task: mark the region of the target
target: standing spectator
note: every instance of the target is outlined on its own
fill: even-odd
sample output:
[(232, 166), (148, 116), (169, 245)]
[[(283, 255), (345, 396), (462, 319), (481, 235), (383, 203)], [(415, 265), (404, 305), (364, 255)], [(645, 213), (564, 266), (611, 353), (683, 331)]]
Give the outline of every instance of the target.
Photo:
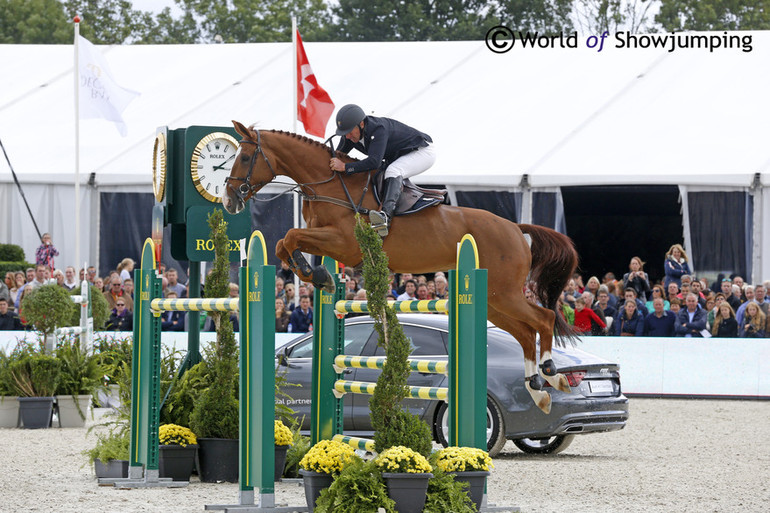
[(9, 307), (15, 311), (16, 300), (20, 291), (26, 283), (25, 273), (18, 271), (14, 274), (14, 279), (15, 281), (14, 286), (10, 288), (9, 293), (10, 300), (9, 303)]
[(5, 331), (10, 330), (19, 331), (24, 329), (18, 315), (14, 312), (9, 310), (9, 303), (8, 299), (4, 297), (0, 297), (0, 331)]
[(644, 336), (655, 337), (673, 337), (675, 332), (676, 315), (664, 308), (664, 301), (662, 297), (655, 297), (652, 302), (653, 311), (645, 317), (643, 330)]
[(36, 251), (36, 264), (46, 266), (51, 269), (55, 269), (54, 262), (54, 257), (59, 255), (58, 250), (53, 246), (50, 233), (44, 233), (41, 240), (41, 244)]
[(110, 283), (110, 289), (102, 294), (108, 302), (108, 306), (112, 309), (115, 309), (117, 305), (118, 299), (122, 299), (127, 312), (133, 312), (133, 302), (130, 297), (123, 291), (120, 279), (118, 275), (114, 275)]
[[(21, 285), (17, 291), (14, 307), (16, 312), (20, 312), (20, 303), (23, 296), (25, 290), (29, 287), (35, 288), (31, 283), (35, 280), (36, 272), (35, 268), (27, 268), (25, 274), (25, 283)], [(18, 284), (18, 278), (17, 281)]]
[(186, 297), (186, 286), (178, 282), (178, 274), (176, 269), (170, 266), (166, 271), (165, 276), (168, 280), (168, 284), (166, 285), (166, 289), (176, 292), (179, 298)]
[(600, 288), (597, 298), (598, 298), (597, 305), (601, 310), (605, 319), (609, 317), (614, 319), (617, 313), (617, 309), (615, 308), (609, 303), (610, 297), (605, 285), (602, 285)]
[(643, 303), (647, 301), (647, 295), (650, 291), (649, 277), (643, 270), (644, 262), (637, 256), (633, 256), (629, 265), (629, 272), (624, 275), (623, 280), (624, 289), (628, 289), (630, 287), (634, 289), (639, 300)]
[(283, 300), (279, 298), (276, 298), (275, 303), (275, 333), (285, 333), (288, 331), (288, 327), (290, 320), (290, 316), (285, 307), (286, 306)]
[(442, 275), (438, 275), (434, 277), (435, 287), (435, 295), (436, 299), (447, 299), (448, 295), (448, 283), (446, 278)]
[(601, 318), (590, 308), (586, 308), (586, 299), (582, 296), (575, 299), (574, 325), (577, 332), (584, 335), (589, 335), (593, 334), (593, 326), (594, 324), (599, 326), (600, 330), (606, 329), (606, 322)]
[(738, 310), (741, 304), (740, 298), (735, 296), (733, 293), (732, 282), (729, 278), (723, 278), (721, 284), (721, 291), (724, 295), (726, 300), (730, 305), (734, 311)]
[(115, 302), (115, 307), (112, 311), (110, 317), (105, 326), (105, 330), (110, 331), (133, 331), (133, 317), (128, 310), (126, 300), (121, 297)]
[(279, 277), (276, 277), (275, 284), (275, 297), (279, 299), (285, 300), (285, 283), (283, 279)]
[(652, 287), (651, 299), (647, 301), (645, 305), (649, 313), (654, 310), (654, 299), (660, 298), (663, 300), (664, 310), (670, 310), (670, 303), (665, 297), (663, 288), (659, 284)]
[(733, 338), (738, 336), (738, 323), (731, 307), (727, 302), (722, 301), (715, 316), (714, 322), (711, 329), (712, 336), (717, 337), (726, 338), (728, 337)]
[(631, 301), (627, 300), (624, 304), (613, 323), (613, 334), (617, 336), (642, 336), (644, 331), (644, 317), (638, 310), (636, 301)]
[(756, 302), (753, 301), (748, 303), (743, 321), (739, 326), (739, 336), (746, 338), (763, 338), (765, 335), (766, 318)]
[(64, 275), (64, 280), (63, 287), (70, 291), (74, 289), (80, 285), (78, 281), (75, 278), (75, 269), (72, 265), (65, 268)]
[(290, 313), (295, 307), (296, 300), (295, 291), (295, 287), (294, 283), (286, 283), (284, 289), (285, 294), (283, 299), (286, 308)]
[(313, 311), (310, 306), (310, 298), (307, 294), (300, 297), (300, 306), (291, 313), (288, 331), (294, 333), (305, 333), (312, 330)]
[(766, 317), (770, 311), (770, 301), (767, 301), (766, 296), (766, 290), (764, 284), (755, 285), (755, 300), (762, 310)]
[(58, 269), (53, 272), (52, 277), (53, 282), (57, 285), (67, 290), (64, 283), (65, 281), (65, 277), (63, 272), (59, 269)]
[(130, 258), (125, 258), (117, 265), (117, 271), (122, 282), (126, 280), (132, 278), (132, 273), (134, 269), (135, 265), (135, 261)]
[(664, 286), (668, 289), (669, 283), (675, 283), (679, 286), (683, 275), (691, 273), (688, 262), (688, 257), (681, 244), (673, 244), (665, 255), (664, 264), (664, 269), (665, 275)]
[(128, 279), (124, 280), (122, 288), (125, 295), (129, 298), (130, 298), (132, 303), (133, 303), (133, 299), (134, 285), (133, 279)]
[(689, 293), (685, 300), (686, 308), (682, 309), (679, 313), (676, 326), (676, 336), (685, 337), (703, 337), (701, 331), (706, 329), (707, 316), (706, 311), (699, 307), (697, 298), (695, 294)]
[(417, 299), (415, 294), (416, 292), (416, 283), (414, 279), (410, 279), (405, 282), (404, 287), (404, 292), (397, 297), (397, 301), (409, 300), (413, 300)]
[(755, 294), (754, 287), (750, 285), (745, 285), (744, 292), (746, 300), (742, 303), (738, 309), (735, 314), (738, 325), (742, 325), (743, 319), (745, 312), (746, 308), (750, 302), (755, 299)]
[[(178, 311), (163, 311), (161, 314), (161, 331), (174, 331), (179, 332), (184, 331), (185, 325), (185, 316), (186, 312)], [(178, 297), (176, 292), (168, 291), (165, 297), (168, 299), (175, 299)]]
[(284, 280), (284, 284), (287, 285), (290, 283), (294, 283), (294, 273), (290, 269), (286, 262), (281, 261), (280, 267), (276, 272), (276, 276)]
[(636, 290), (631, 287), (627, 287), (624, 292), (624, 297), (623, 302), (619, 304), (618, 309), (619, 312), (622, 312), (625, 304), (630, 301), (636, 303), (637, 309), (640, 313), (643, 319), (649, 313), (645, 305), (636, 295)]

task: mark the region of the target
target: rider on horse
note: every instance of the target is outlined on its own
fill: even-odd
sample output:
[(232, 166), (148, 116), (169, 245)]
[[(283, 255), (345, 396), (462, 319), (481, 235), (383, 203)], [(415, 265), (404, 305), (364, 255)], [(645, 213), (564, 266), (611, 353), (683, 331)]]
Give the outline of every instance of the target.
[(382, 203), (381, 211), (370, 211), (370, 222), (382, 237), (386, 236), (399, 198), (403, 188), (403, 179), (412, 177), (429, 169), (435, 161), (435, 153), (430, 136), (393, 119), (382, 117), (367, 116), (358, 105), (349, 104), (340, 108), (336, 116), (337, 135), (343, 136), (336, 150), (347, 153), (354, 148), (367, 155), (366, 159), (346, 164), (336, 158), (330, 159), (330, 168), (334, 171), (344, 172), (348, 174), (385, 168), (384, 184), (380, 196)]

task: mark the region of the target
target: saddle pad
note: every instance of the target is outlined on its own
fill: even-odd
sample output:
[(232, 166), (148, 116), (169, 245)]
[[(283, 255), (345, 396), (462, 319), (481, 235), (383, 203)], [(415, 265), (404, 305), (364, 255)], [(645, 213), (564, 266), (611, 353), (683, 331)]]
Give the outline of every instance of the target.
[[(400, 216), (415, 213), (425, 208), (437, 205), (443, 202), (447, 191), (438, 189), (424, 189), (415, 185), (408, 179), (403, 180), (404, 187), (396, 207), (395, 215)], [(380, 172), (375, 176), (374, 185), (374, 194), (378, 202), (381, 203), (381, 190), (384, 173)]]

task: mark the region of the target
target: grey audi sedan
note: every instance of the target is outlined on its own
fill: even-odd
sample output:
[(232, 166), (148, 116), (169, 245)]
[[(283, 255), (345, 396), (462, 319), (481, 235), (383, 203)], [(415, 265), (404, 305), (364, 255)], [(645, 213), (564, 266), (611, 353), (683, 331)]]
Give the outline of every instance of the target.
[[(512, 440), (519, 449), (527, 453), (540, 454), (558, 453), (567, 448), (576, 435), (624, 429), (628, 416), (628, 401), (621, 391), (619, 366), (573, 347), (553, 348), (553, 359), (560, 372), (564, 373), (573, 389), (569, 395), (549, 387), (552, 398), (551, 413), (546, 414), (536, 407), (524, 386), (524, 361), (521, 346), (508, 333), (490, 325), (488, 329), (487, 424), (488, 450), (493, 457), (501, 451), (507, 440)], [(306, 334), (278, 348), (279, 372), (284, 372), (288, 382), (300, 386), (290, 386), (283, 389), (292, 399), (276, 398), (295, 410), (297, 418), (304, 418), (304, 429), (310, 429), (311, 371), (313, 335)], [(413, 347), (411, 359), (447, 359), (448, 317), (444, 315), (418, 314), (401, 314), (399, 319)], [(346, 318), (345, 341), (345, 355), (382, 356), (385, 351), (377, 345), (377, 336), (370, 316)], [(369, 415), (369, 395), (345, 394), (344, 399), (344, 430), (346, 435), (371, 436), (373, 431)], [(435, 440), (443, 445), (447, 443), (447, 404), (439, 400), (405, 399), (405, 405), (432, 427)], [(417, 386), (448, 387), (448, 376), (413, 372), (407, 384)], [(373, 369), (346, 369), (342, 379), (375, 382), (380, 371)]]

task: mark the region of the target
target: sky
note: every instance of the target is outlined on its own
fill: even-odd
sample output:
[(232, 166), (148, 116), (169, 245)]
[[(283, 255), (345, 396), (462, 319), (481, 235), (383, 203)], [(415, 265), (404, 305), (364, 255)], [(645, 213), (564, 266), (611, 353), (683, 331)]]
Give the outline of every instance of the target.
[(131, 0), (131, 3), (136, 10), (149, 11), (155, 13), (159, 13), (166, 7), (172, 8), (172, 13), (176, 14), (181, 12), (175, 4), (173, 0)]

